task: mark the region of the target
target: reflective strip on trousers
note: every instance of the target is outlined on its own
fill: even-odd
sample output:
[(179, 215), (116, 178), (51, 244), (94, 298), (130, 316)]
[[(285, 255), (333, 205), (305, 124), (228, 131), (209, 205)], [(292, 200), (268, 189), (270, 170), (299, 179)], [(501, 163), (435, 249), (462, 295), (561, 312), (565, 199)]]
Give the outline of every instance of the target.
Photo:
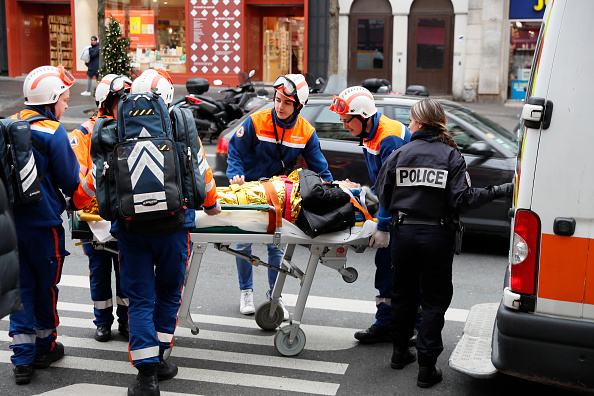
[(45, 329), (41, 330), (39, 329), (35, 329), (36, 333), (36, 336), (39, 338), (44, 338), (48, 337), (53, 334), (54, 330), (55, 332), (55, 327), (54, 329)]
[(159, 342), (170, 343), (172, 342), (173, 338), (173, 334), (164, 333), (160, 332), (157, 332), (157, 337)]
[(94, 301), (94, 307), (97, 309), (105, 309), (113, 307), (113, 305), (112, 298), (109, 299), (104, 301)]
[(15, 334), (12, 341), (11, 345), (28, 344), (35, 344), (36, 339), (36, 335), (34, 334)]
[(150, 358), (159, 356), (159, 346), (152, 346), (150, 347), (136, 350), (132, 350), (130, 351), (130, 355), (133, 361), (136, 361)]
[(117, 305), (129, 307), (129, 299), (127, 298), (120, 298), (118, 295), (117, 298)]
[(384, 298), (376, 297), (376, 306), (380, 305), (382, 303), (387, 304), (385, 305), (391, 306), (391, 298)]

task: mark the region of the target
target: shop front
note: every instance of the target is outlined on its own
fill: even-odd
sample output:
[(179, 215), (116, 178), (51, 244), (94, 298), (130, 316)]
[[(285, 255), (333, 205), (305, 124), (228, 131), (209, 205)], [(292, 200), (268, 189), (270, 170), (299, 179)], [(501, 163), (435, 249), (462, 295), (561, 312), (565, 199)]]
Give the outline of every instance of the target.
[[(131, 42), (129, 53), (134, 68), (140, 73), (148, 68), (161, 68), (168, 71), (176, 84), (184, 84), (189, 77), (203, 77), (209, 80), (220, 79), (231, 85), (238, 85), (238, 72), (257, 71), (252, 80), (270, 82), (281, 74), (306, 72), (307, 56), (307, 0), (293, 0), (290, 5), (280, 5), (275, 0), (105, 0), (106, 24), (111, 16), (119, 22), (123, 33)], [(64, 64), (78, 78), (85, 76), (86, 67), (79, 57), (92, 35), (97, 35), (97, 3), (91, 0), (74, 0), (70, 2), (47, 0), (47, 2), (6, 0), (8, 34), (9, 76), (25, 75), (36, 67), (47, 64)], [(17, 43), (27, 43), (26, 47)]]
[(510, 11), (509, 15), (510, 29), (510, 40), (508, 77), (507, 98), (515, 100), (523, 100), (525, 96), (531, 69), (532, 61), (535, 51), (544, 13), (546, 2), (545, 0), (510, 0)]

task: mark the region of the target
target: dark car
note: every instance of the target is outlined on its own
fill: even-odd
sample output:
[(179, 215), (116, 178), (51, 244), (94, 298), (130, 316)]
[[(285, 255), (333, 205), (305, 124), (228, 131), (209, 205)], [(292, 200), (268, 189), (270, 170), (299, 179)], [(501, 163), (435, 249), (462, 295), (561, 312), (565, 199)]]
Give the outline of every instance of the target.
[[(509, 182), (513, 180), (518, 141), (515, 135), (494, 122), (456, 103), (440, 99), (448, 118), (448, 130), (456, 142), (467, 163), (473, 187), (483, 187)], [(329, 164), (329, 168), (335, 180), (343, 180), (347, 178), (363, 185), (371, 185), (370, 179), (358, 138), (352, 136), (343, 126), (337, 115), (329, 110), (332, 96), (312, 95), (301, 113), (316, 129), (321, 145), (322, 150)], [(509, 236), (510, 222), (508, 211), (511, 207), (511, 199), (498, 199), (487, 205), (464, 214), (462, 218), (467, 231)], [(410, 108), (416, 102), (422, 98), (411, 96), (391, 95), (374, 95), (377, 109), (386, 116), (408, 125)], [(215, 165), (213, 169), (217, 186), (228, 186), (228, 180), (226, 175), (227, 161), (227, 152), (229, 140), (247, 116), (247, 114), (219, 136)], [(268, 101), (253, 111), (273, 107), (272, 101)], [(302, 160), (299, 166), (306, 166)]]

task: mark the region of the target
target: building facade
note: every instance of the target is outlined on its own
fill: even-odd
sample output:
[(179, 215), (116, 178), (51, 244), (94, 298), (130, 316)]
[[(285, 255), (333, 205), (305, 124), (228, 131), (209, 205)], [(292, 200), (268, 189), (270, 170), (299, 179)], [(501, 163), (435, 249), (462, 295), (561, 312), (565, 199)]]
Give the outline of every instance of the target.
[[(357, 84), (367, 78), (385, 78), (391, 82), (394, 91), (403, 93), (408, 85), (425, 85), (432, 95), (468, 101), (502, 101), (522, 97), (547, 0), (339, 0), (338, 47), (339, 73), (351, 84)], [(175, 83), (182, 84), (189, 78), (199, 76), (209, 80), (220, 79), (229, 84), (237, 84), (237, 72), (255, 70), (254, 81), (272, 82), (279, 74), (308, 72), (325, 78), (328, 61), (328, 18), (329, 0), (109, 0), (105, 0), (105, 16), (115, 18), (132, 44), (129, 54), (138, 73), (149, 67), (168, 69)], [(8, 72), (10, 76), (20, 76), (43, 64), (63, 64), (78, 77), (84, 77), (86, 67), (79, 57), (92, 35), (98, 35), (97, 0), (4, 0), (6, 14)]]

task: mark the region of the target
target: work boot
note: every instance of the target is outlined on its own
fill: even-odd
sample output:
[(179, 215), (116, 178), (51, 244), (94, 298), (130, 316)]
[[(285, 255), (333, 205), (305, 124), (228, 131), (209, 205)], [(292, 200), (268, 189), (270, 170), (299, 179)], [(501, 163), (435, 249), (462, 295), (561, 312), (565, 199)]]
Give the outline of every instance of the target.
[(373, 323), (368, 329), (361, 331), (356, 332), (354, 336), (361, 344), (371, 344), (381, 342), (387, 342), (391, 341), (390, 332), (388, 327), (381, 327)]
[(154, 363), (139, 366), (138, 368), (139, 372), (136, 378), (137, 382), (128, 388), (128, 396), (160, 396), (160, 392), (157, 373), (158, 369), (158, 364)]
[(118, 329), (119, 334), (126, 338), (127, 340), (129, 337), (129, 326), (127, 322), (119, 322)]
[(15, 383), (19, 385), (24, 384), (30, 384), (34, 369), (32, 364), (26, 364), (24, 365), (19, 365), (14, 367)]
[(45, 353), (40, 353), (36, 354), (33, 364), (32, 364), (35, 369), (44, 369), (50, 366), (54, 362), (60, 360), (64, 355), (64, 348), (63, 344), (59, 342), (55, 342), (54, 348), (50, 351)]
[(393, 344), (393, 352), (391, 360), (391, 367), (395, 369), (400, 370), (404, 368), (408, 364), (416, 361), (416, 353), (407, 346), (403, 347), (397, 344)]
[(106, 342), (110, 340), (111, 336), (111, 325), (109, 324), (98, 325), (94, 336), (94, 337), (96, 341), (101, 342)]
[(246, 315), (254, 314), (255, 312), (255, 308), (253, 300), (253, 293), (252, 289), (241, 290), (240, 301), (240, 313)]
[(165, 360), (163, 356), (164, 354), (164, 350), (161, 350), (159, 356), (159, 364), (157, 370), (158, 381), (163, 381), (171, 379), (177, 375), (178, 371), (178, 367), (173, 363), (169, 363)]
[(419, 371), (417, 381), (417, 386), (421, 388), (428, 388), (442, 381), (442, 371), (434, 366), (419, 366)]

